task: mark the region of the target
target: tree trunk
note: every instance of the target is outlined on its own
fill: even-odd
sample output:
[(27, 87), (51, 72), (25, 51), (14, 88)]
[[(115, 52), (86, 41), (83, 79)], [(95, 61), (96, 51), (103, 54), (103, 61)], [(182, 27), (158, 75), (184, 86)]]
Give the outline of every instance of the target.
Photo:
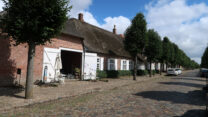
[(162, 75), (162, 69), (163, 63), (160, 63), (160, 75)]
[(166, 61), (166, 73), (168, 68), (168, 63)]
[(152, 61), (150, 59), (150, 77), (152, 77)]
[(34, 62), (35, 50), (35, 44), (28, 44), (29, 48), (28, 53), (28, 60), (27, 71), (26, 82), (26, 86), (25, 97), (26, 99), (30, 99), (33, 98), (33, 66)]
[(133, 61), (135, 61), (134, 68), (134, 73), (133, 80), (136, 80), (137, 72), (137, 56), (135, 56), (135, 60)]

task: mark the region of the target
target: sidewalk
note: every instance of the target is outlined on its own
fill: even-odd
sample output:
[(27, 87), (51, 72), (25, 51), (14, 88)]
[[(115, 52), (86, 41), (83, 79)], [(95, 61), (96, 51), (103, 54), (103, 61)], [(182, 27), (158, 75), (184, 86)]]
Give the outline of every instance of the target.
[(26, 100), (24, 99), (24, 95), (25, 91), (24, 90), (20, 90), (9, 88), (0, 88), (0, 112), (6, 110), (10, 109), (29, 105), (38, 103), (42, 103), (45, 102), (59, 99), (64, 98), (82, 95), (84, 94), (113, 89), (117, 87), (121, 87), (127, 85), (150, 80), (161, 78), (164, 78), (164, 76), (157, 75), (151, 78), (147, 76), (145, 76), (137, 77), (136, 81), (131, 80), (134, 78), (128, 76), (124, 78), (125, 77), (118, 79), (107, 79), (109, 80), (108, 82), (98, 81), (97, 82), (85, 81), (67, 80), (64, 85), (60, 85), (57, 87), (44, 87), (34, 86), (34, 99)]

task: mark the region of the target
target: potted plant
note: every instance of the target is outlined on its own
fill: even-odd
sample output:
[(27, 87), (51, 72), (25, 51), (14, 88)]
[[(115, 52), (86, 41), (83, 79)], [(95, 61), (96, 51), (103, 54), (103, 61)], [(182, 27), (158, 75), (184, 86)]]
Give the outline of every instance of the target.
[(80, 69), (79, 68), (75, 68), (75, 78), (78, 79), (80, 78)]

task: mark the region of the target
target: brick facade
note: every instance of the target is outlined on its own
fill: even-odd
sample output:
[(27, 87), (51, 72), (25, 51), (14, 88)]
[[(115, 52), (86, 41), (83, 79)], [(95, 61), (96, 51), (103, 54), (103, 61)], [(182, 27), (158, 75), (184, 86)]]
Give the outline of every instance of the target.
[[(12, 45), (15, 43), (10, 39), (0, 39), (0, 82), (0, 86), (8, 85), (12, 83), (13, 83), (14, 79), (17, 78), (19, 79), (20, 76), (17, 75), (17, 70), (18, 68), (21, 69), (21, 80), (23, 82), (25, 82), (27, 67), (27, 60), (28, 48), (27, 44), (21, 44), (17, 46)], [(79, 50), (83, 50), (83, 48), (82, 39), (75, 37), (67, 35), (62, 34), (60, 37), (54, 38), (53, 38), (51, 43), (47, 43), (46, 45), (37, 46), (36, 48), (36, 52), (34, 62), (34, 80), (40, 80), (42, 76), (43, 55), (43, 53), (44, 47), (53, 48), (61, 48), (59, 47), (74, 49)]]

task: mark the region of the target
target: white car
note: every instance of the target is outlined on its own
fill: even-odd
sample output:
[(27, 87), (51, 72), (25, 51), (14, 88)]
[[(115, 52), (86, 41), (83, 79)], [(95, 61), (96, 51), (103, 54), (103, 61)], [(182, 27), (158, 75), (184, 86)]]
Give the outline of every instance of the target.
[(182, 70), (179, 68), (174, 69), (179, 73), (177, 74), (182, 74)]
[(177, 75), (175, 76), (179, 75), (178, 71), (175, 70), (177, 69), (171, 68), (167, 70), (167, 75)]

